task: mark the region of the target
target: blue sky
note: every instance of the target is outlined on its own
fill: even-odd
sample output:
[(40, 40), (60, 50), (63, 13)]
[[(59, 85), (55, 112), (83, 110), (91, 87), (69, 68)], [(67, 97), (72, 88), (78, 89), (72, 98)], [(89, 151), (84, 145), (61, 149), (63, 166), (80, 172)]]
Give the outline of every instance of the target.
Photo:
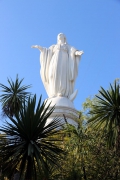
[(24, 77), (24, 85), (32, 84), (31, 92), (37, 94), (37, 99), (42, 94), (44, 100), (47, 96), (40, 77), (39, 51), (35, 49), (31, 49), (31, 45), (40, 45), (46, 47), (56, 43), (56, 38), (58, 33), (62, 32), (66, 35), (68, 43), (80, 50), (84, 50), (84, 55), (83, 55), (79, 65), (79, 72), (75, 88), (78, 89), (78, 94), (74, 102), (74, 104), (77, 110), (81, 110), (81, 105), (87, 97), (91, 97), (98, 93), (100, 86), (104, 87), (105, 89), (109, 88), (109, 84), (113, 82), (116, 78), (120, 78), (120, 0), (33, 0), (0, 0), (0, 83), (7, 85), (7, 77), (11, 77), (14, 81), (17, 73), (20, 79)]

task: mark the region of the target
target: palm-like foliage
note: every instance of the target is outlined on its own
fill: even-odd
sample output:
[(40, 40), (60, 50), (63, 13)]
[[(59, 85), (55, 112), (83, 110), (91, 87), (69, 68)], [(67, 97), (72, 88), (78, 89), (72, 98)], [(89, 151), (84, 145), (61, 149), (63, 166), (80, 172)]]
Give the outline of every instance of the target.
[(12, 117), (13, 117), (13, 116), (16, 112), (20, 112), (19, 111), (22, 106), (22, 102), (23, 104), (24, 100), (27, 100), (30, 94), (29, 92), (26, 92), (26, 89), (30, 88), (30, 85), (26, 86), (25, 85), (21, 85), (23, 80), (22, 78), (20, 81), (17, 74), (15, 82), (12, 81), (12, 79), (7, 79), (8, 81), (9, 86), (8, 87), (0, 83), (0, 86), (2, 89), (3, 94), (1, 95), (0, 96), (0, 101), (2, 104), (2, 109), (3, 115), (8, 115)]
[(92, 109), (90, 112), (90, 113), (92, 116), (88, 122), (91, 123), (92, 123), (98, 127), (98, 128), (102, 126), (101, 125), (104, 127), (107, 132), (108, 138), (108, 145), (111, 146), (115, 144), (117, 148), (119, 146), (120, 149), (120, 89), (119, 84), (116, 83), (112, 86), (110, 83), (110, 89), (106, 91), (105, 89), (101, 87), (101, 89), (99, 92), (100, 94), (96, 96), (98, 104), (97, 105), (93, 105)]
[[(0, 131), (6, 134), (7, 140), (7, 144), (5, 143), (0, 144), (0, 148), (1, 150), (0, 155), (3, 159), (3, 172), (7, 174), (11, 174), (15, 172), (16, 167), (19, 167), (20, 174), (20, 178), (23, 179), (31, 180), (32, 178), (37, 180), (37, 172), (39, 175), (43, 172), (49, 171), (47, 164), (54, 164), (58, 165), (58, 162), (60, 157), (60, 153), (62, 153), (63, 152), (61, 148), (56, 145), (55, 142), (59, 139), (55, 139), (55, 135), (57, 135), (60, 131), (60, 126), (61, 124), (59, 119), (57, 118), (52, 121), (48, 124), (46, 124), (48, 117), (50, 116), (54, 109), (54, 107), (49, 110), (49, 106), (50, 105), (46, 106), (46, 102), (41, 103), (41, 97), (40, 99), (36, 108), (35, 109), (36, 103), (36, 96), (34, 96), (32, 100), (29, 98), (27, 103), (26, 105), (24, 101), (24, 105), (22, 109), (20, 109), (19, 113), (15, 114), (15, 119), (11, 117), (10, 118), (11, 122), (7, 122), (7, 120), (4, 126), (0, 128)], [(53, 136), (54, 134), (54, 138), (52, 138)]]

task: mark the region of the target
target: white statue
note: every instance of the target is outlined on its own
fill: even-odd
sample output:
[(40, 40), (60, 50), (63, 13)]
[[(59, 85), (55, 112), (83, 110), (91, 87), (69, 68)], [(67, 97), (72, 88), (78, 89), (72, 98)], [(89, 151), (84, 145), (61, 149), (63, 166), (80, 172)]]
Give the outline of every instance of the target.
[(76, 96), (78, 90), (74, 91), (74, 86), (75, 82), (78, 72), (78, 66), (80, 58), (83, 53), (83, 51), (79, 51), (73, 47), (72, 47), (68, 44), (67, 43), (65, 35), (63, 33), (59, 33), (57, 39), (57, 44), (55, 45), (50, 46), (48, 49), (37, 45), (33, 45), (32, 48), (38, 48), (40, 51), (40, 60), (41, 68), (40, 72), (41, 78), (49, 98), (60, 96), (66, 97), (73, 101)]

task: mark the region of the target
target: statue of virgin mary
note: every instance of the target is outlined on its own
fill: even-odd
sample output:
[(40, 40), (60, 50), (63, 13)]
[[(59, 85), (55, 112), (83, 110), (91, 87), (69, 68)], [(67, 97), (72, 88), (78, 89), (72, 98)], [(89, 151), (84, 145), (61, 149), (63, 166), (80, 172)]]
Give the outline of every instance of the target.
[(59, 33), (57, 39), (57, 44), (55, 45), (50, 46), (49, 48), (45, 48), (37, 45), (32, 46), (32, 48), (38, 48), (40, 51), (40, 63), (41, 67), (40, 72), (41, 78), (49, 98), (55, 97), (58, 96), (66, 97), (73, 101), (76, 96), (78, 90), (74, 91), (74, 86), (75, 82), (78, 72), (78, 66), (80, 59), (80, 58), (83, 53), (83, 51), (80, 51), (73, 47), (68, 44), (65, 36), (63, 33)]

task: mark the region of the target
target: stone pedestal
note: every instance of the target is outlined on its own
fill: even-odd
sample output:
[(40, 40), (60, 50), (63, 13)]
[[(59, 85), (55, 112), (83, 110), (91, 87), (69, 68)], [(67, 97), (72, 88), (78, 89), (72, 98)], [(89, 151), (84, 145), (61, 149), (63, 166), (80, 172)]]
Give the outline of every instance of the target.
[(59, 96), (58, 97), (50, 98), (47, 99), (47, 104), (50, 104), (51, 101), (51, 105), (49, 106), (53, 107), (55, 104), (55, 109), (54, 111), (48, 120), (48, 124), (55, 116), (56, 118), (56, 116), (61, 118), (63, 122), (65, 122), (65, 118), (66, 118), (67, 122), (71, 124), (75, 124), (75, 120), (76, 122), (79, 117), (78, 111), (76, 111), (74, 107), (73, 102), (71, 102), (68, 98)]

